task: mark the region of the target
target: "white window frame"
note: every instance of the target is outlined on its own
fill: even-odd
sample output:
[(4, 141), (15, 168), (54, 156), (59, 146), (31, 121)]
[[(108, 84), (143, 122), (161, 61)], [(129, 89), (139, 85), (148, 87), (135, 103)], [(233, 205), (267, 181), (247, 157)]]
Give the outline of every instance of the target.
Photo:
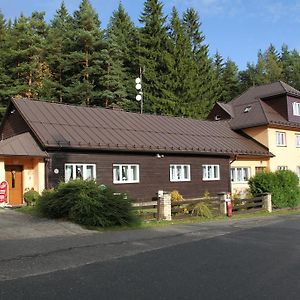
[[(140, 175), (139, 164), (113, 164), (113, 183), (116, 184), (122, 184), (139, 183), (140, 181)], [(128, 168), (128, 178), (122, 178), (118, 179), (117, 172), (117, 168), (119, 172), (119, 174), (122, 174), (122, 168)], [(136, 168), (136, 179), (134, 179), (133, 172), (133, 168)]]
[[(207, 164), (203, 165), (202, 166), (202, 177), (203, 181), (215, 181), (220, 180), (220, 165), (216, 165)], [(210, 176), (209, 169), (210, 167), (212, 171), (212, 176)], [(217, 173), (216, 171), (217, 169)]]
[(276, 146), (285, 147), (287, 145), (286, 142), (286, 134), (285, 132), (277, 131), (276, 132)]
[[(66, 163), (64, 166), (65, 178), (65, 182), (69, 182), (67, 181), (76, 179), (76, 169), (78, 166), (82, 167), (82, 179), (84, 180), (88, 180), (87, 175), (87, 167), (92, 167), (92, 176), (91, 180), (96, 180), (96, 164), (77, 163)], [(67, 175), (66, 168), (71, 166), (72, 168), (72, 178), (67, 178)]]
[(292, 106), (293, 104), (293, 115), (298, 116), (300, 116), (300, 103), (296, 102), (293, 102)]
[(288, 166), (277, 166), (277, 170), (288, 170)]
[[(170, 181), (173, 182), (182, 182), (191, 181), (191, 171), (190, 173), (191, 168), (189, 164), (170, 164), (169, 170), (170, 176)], [(172, 173), (172, 169), (176, 169), (179, 170), (179, 174), (178, 172), (176, 177), (175, 175), (176, 175), (173, 171)], [(187, 168), (187, 177), (183, 176), (185, 175), (184, 168)]]
[(300, 148), (300, 133), (296, 133), (295, 136), (295, 144), (296, 148)]
[[(249, 167), (232, 167), (231, 170), (231, 182), (234, 183), (247, 183), (251, 176), (251, 168)], [(238, 180), (238, 169), (241, 169), (242, 178), (245, 180)], [(246, 179), (246, 180), (244, 179), (245, 177)]]

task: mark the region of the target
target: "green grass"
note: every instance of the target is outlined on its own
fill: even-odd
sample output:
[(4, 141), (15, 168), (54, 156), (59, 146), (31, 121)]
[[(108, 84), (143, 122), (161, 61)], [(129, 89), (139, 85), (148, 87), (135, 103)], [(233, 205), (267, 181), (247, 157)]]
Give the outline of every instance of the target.
[(31, 215), (41, 217), (41, 216), (36, 207), (34, 206), (23, 206), (19, 208), (14, 209), (17, 211), (22, 213)]
[[(193, 217), (182, 219), (174, 219), (171, 221), (161, 221), (153, 220), (143, 221), (139, 224), (135, 224), (128, 226), (119, 226), (106, 228), (96, 227), (83, 227), (90, 230), (105, 231), (116, 231), (123, 230), (142, 229), (158, 227), (170, 226), (180, 224), (190, 224), (204, 222), (222, 221), (231, 220), (247, 219), (261, 217), (285, 216), (286, 215), (300, 215), (300, 208), (297, 209), (285, 209), (275, 210), (271, 213), (260, 211), (249, 213), (243, 213), (235, 214), (230, 218), (226, 216), (219, 216), (207, 219), (202, 217)], [(35, 206), (24, 206), (15, 210), (23, 213), (28, 214), (40, 217), (40, 215)]]

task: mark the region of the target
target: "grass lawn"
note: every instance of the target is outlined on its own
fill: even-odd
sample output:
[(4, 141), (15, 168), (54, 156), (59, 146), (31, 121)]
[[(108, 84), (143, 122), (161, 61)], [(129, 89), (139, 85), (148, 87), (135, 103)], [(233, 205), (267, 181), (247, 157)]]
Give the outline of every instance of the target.
[[(154, 219), (152, 220), (147, 220), (143, 221), (139, 224), (128, 226), (108, 228), (96, 227), (85, 227), (88, 229), (103, 231), (137, 229), (149, 228), (153, 227), (170, 226), (176, 224), (189, 224), (203, 222), (222, 221), (243, 219), (261, 217), (268, 217), (284, 215), (295, 215), (300, 214), (300, 208), (296, 209), (285, 209), (275, 210), (271, 213), (262, 211), (233, 214), (234, 215), (230, 218), (226, 216), (219, 216), (207, 219), (202, 217), (192, 217), (181, 219), (174, 219), (171, 221), (158, 221)], [(15, 210), (23, 213), (32, 215), (40, 217), (40, 215), (35, 206), (24, 206)]]

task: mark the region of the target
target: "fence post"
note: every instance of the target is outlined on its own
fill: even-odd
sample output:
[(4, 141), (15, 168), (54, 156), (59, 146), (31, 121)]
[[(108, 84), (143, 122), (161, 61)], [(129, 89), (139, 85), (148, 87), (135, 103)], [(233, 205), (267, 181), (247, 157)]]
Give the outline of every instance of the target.
[(157, 219), (160, 220), (166, 220), (170, 221), (172, 219), (171, 214), (171, 195), (168, 193), (163, 193), (158, 199), (158, 203), (157, 207), (158, 207)]
[(218, 193), (219, 198), (220, 202), (220, 211), (221, 215), (227, 215), (226, 197), (226, 194), (228, 193), (222, 192), (220, 193)]
[(264, 193), (263, 196), (263, 208), (267, 211), (271, 213), (272, 211), (272, 194), (270, 193)]

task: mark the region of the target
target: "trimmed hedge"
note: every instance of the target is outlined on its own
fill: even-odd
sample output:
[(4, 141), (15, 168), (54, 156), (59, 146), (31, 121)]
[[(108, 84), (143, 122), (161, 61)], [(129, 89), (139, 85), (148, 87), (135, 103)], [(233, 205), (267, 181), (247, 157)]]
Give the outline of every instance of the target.
[(44, 191), (39, 199), (37, 207), (43, 216), (50, 218), (65, 218), (80, 224), (88, 226), (95, 226), (106, 227), (124, 225), (129, 225), (137, 222), (138, 220), (132, 209), (132, 200), (124, 194), (116, 192), (113, 188), (97, 185), (94, 181), (72, 180), (67, 183), (60, 183), (56, 189)]
[(258, 196), (266, 192), (272, 193), (272, 202), (275, 208), (293, 207), (297, 206), (300, 202), (300, 198), (299, 179), (297, 175), (293, 172), (289, 170), (280, 170), (275, 172), (265, 172), (257, 174), (249, 180), (250, 191), (254, 197)]

